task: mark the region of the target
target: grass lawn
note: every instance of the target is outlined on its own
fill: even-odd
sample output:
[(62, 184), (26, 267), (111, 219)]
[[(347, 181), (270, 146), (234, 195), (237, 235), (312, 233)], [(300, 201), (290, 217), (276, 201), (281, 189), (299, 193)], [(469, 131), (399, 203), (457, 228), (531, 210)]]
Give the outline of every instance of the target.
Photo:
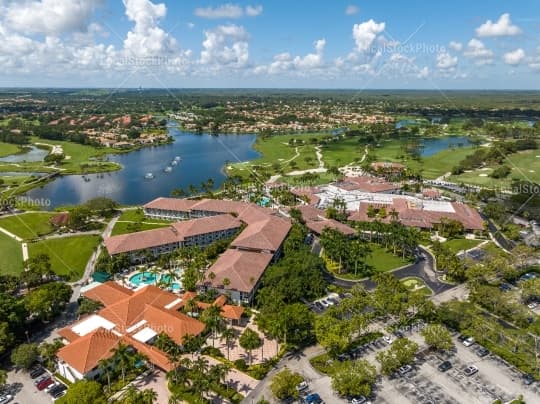
[(50, 256), (52, 269), (56, 274), (68, 277), (70, 281), (77, 281), (82, 275), (86, 265), (90, 257), (100, 242), (100, 237), (95, 235), (75, 236), (45, 240), (28, 244), (30, 257), (43, 253)]
[(0, 226), (19, 237), (26, 240), (37, 238), (37, 237), (51, 233), (54, 230), (49, 221), (54, 214), (46, 212), (32, 212), (30, 213), (26, 213), (14, 216), (5, 217), (0, 219)]
[(448, 247), (453, 252), (457, 254), (459, 251), (463, 250), (467, 250), (472, 248), (476, 246), (482, 242), (482, 240), (474, 240), (468, 239), (461, 238), (457, 239), (452, 239), (445, 242), (444, 245)]
[(3, 157), (11, 155), (18, 153), (21, 149), (16, 145), (8, 143), (0, 142), (0, 157)]
[[(370, 244), (372, 252), (370, 256), (366, 260), (366, 264), (374, 268), (375, 273), (386, 272), (401, 267), (410, 263), (410, 261), (394, 255), (383, 247), (373, 243)], [(338, 274), (338, 264), (323, 256), (328, 271), (336, 274), (339, 278), (348, 279), (361, 279), (366, 276), (359, 274), (355, 277), (354, 272)]]
[(0, 233), (0, 274), (5, 275), (5, 274), (16, 275), (20, 274), (22, 270), (23, 266), (21, 244), (16, 241), (3, 233)]
[(431, 295), (432, 294), (432, 290), (428, 287), (422, 279), (413, 277), (409, 277), (411, 278), (403, 278), (401, 281), (404, 285), (409, 291), (419, 291), (427, 296)]
[(146, 218), (142, 210), (140, 209), (131, 209), (123, 211), (119, 219), (113, 229), (111, 235), (116, 235), (132, 233), (134, 232), (148, 230), (169, 226), (172, 222), (168, 221), (150, 218)]

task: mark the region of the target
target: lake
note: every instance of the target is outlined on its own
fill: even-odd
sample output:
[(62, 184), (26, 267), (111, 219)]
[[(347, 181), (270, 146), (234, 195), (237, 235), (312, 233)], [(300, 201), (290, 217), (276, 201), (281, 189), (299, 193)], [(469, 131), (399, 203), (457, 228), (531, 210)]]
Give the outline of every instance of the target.
[(42, 161), (48, 155), (49, 151), (48, 149), (41, 149), (37, 147), (33, 146), (24, 146), (25, 149), (29, 149), (28, 151), (23, 153), (15, 154), (0, 158), (0, 162), (14, 163), (25, 162), (37, 162)]
[(463, 136), (446, 136), (448, 137), (436, 138), (425, 138), (421, 140), (422, 149), (421, 156), (424, 157), (429, 157), (449, 148), (454, 148), (471, 146), (470, 138)]
[[(190, 184), (197, 186), (211, 178), (215, 181), (215, 188), (219, 187), (225, 178), (223, 168), (227, 162), (240, 162), (256, 158), (260, 155), (252, 147), (257, 135), (243, 135), (223, 134), (216, 136), (184, 132), (174, 127), (169, 127), (169, 133), (174, 139), (173, 143), (166, 145), (146, 148), (123, 154), (108, 155), (108, 159), (122, 165), (123, 169), (115, 172), (87, 175), (73, 175), (61, 177), (39, 188), (27, 192), (28, 197), (50, 199), (52, 208), (60, 205), (79, 204), (98, 196), (110, 198), (122, 204), (129, 205), (143, 204), (159, 196), (169, 196), (174, 188), (183, 188), (187, 191)], [(170, 165), (177, 155), (182, 159), (176, 166)], [(146, 173), (153, 173), (154, 179), (144, 179)], [(163, 171), (169, 165), (173, 169), (168, 173)]]

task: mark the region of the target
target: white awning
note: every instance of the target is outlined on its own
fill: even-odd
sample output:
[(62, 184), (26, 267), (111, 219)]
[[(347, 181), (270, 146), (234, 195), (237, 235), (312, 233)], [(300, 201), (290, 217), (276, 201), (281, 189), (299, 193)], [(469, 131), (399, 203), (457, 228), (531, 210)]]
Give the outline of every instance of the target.
[(150, 328), (146, 327), (132, 336), (135, 339), (140, 342), (145, 343), (155, 337), (157, 334), (155, 331)]

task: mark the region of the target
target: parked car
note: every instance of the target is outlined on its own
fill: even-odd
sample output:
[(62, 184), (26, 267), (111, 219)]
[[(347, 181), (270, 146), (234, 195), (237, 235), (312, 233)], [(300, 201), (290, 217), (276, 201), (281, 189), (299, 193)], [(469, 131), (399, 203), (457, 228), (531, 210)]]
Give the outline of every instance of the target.
[(534, 301), (532, 302), (531, 302), (526, 306), (530, 309), (533, 309), (537, 307), (538, 306), (538, 302)]
[(467, 339), (469, 338), (469, 336), (464, 334), (460, 334), (458, 337), (458, 339), (461, 343), (462, 342)]
[(50, 378), (48, 378), (44, 380), (37, 385), (38, 390), (43, 390), (49, 386), (50, 385), (54, 383), (54, 381)]
[(55, 402), (63, 396), (66, 395), (67, 391), (68, 390), (64, 390), (54, 395), (52, 400), (54, 401), (52, 402)]
[(10, 402), (13, 398), (13, 396), (9, 394), (4, 395), (0, 396), (0, 404), (6, 404)]
[(390, 335), (385, 335), (381, 338), (383, 338), (383, 341), (390, 345), (390, 343), (391, 345), (394, 341)]
[(296, 390), (300, 392), (303, 391), (307, 390), (309, 386), (308, 385), (306, 381), (302, 381), (301, 383), (296, 386)]
[(463, 341), (462, 344), (467, 347), (469, 347), (471, 346), (475, 343), (475, 339), (473, 337), (469, 337)]
[(404, 365), (398, 369), (398, 373), (401, 375), (404, 375), (409, 372), (413, 369), (411, 365)]
[(445, 361), (438, 365), (438, 370), (442, 372), (445, 372), (451, 368), (452, 368), (452, 366), (451, 362), (447, 361)]
[(468, 365), (464, 370), (464, 374), (467, 376), (471, 376), (478, 372), (478, 368), (477, 367), (473, 365)]
[(363, 396), (356, 396), (358, 397), (353, 397), (350, 401), (351, 404), (366, 404), (367, 402), (367, 398)]
[(57, 387), (59, 387), (60, 383), (53, 380), (53, 383), (47, 386), (44, 390), (49, 393), (51, 391)]
[(51, 377), (47, 375), (42, 375), (44, 376), (41, 376), (34, 380), (34, 385), (36, 385), (36, 386), (40, 383), (49, 378)]
[(490, 352), (487, 348), (483, 347), (480, 347), (476, 352), (477, 355), (482, 358), (483, 357), (487, 356)]
[(305, 397), (304, 402), (307, 404), (322, 404), (323, 402), (319, 394), (315, 393), (312, 393)]
[(404, 336), (404, 335), (401, 331), (397, 330), (393, 333), (396, 337), (397, 338), (403, 338)]
[(32, 379), (34, 379), (44, 374), (45, 373), (45, 369), (43, 367), (39, 366), (32, 369), (29, 374)]
[(512, 288), (512, 286), (510, 284), (504, 283), (500, 285), (500, 290), (504, 292), (507, 292), (511, 290)]

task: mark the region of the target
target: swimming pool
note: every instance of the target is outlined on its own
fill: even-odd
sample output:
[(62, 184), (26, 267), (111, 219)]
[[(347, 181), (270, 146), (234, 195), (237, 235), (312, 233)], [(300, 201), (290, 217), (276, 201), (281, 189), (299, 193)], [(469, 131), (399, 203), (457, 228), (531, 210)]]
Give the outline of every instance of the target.
[(269, 198), (264, 196), (265, 197), (262, 197), (258, 204), (263, 207), (267, 207), (270, 203), (270, 199)]
[(154, 274), (150, 272), (144, 272), (142, 273), (138, 273), (130, 277), (129, 280), (133, 284), (138, 286), (143, 285), (155, 284), (156, 282), (157, 276)]

